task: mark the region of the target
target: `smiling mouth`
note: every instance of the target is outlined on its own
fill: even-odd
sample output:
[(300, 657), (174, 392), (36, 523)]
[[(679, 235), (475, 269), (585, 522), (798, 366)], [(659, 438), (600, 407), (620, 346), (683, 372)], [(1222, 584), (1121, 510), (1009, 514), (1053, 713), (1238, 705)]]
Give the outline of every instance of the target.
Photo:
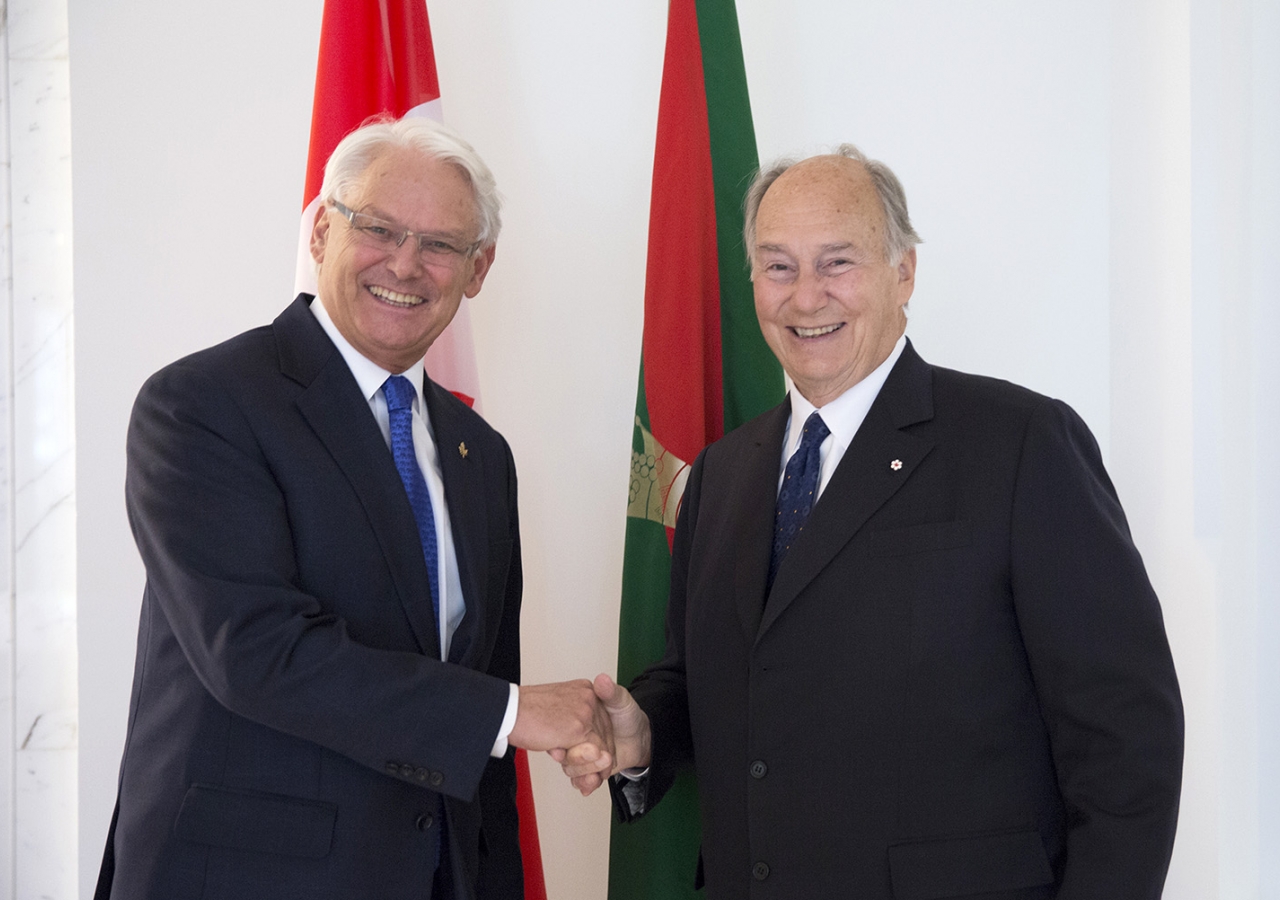
[(833, 325), (811, 328), (805, 328), (797, 326), (792, 327), (793, 333), (802, 338), (808, 338), (817, 337), (832, 333), (843, 327), (844, 323), (838, 323)]
[(425, 303), (426, 299), (419, 296), (401, 293), (378, 286), (368, 286), (368, 291), (378, 299), (390, 305), (402, 308), (410, 308)]

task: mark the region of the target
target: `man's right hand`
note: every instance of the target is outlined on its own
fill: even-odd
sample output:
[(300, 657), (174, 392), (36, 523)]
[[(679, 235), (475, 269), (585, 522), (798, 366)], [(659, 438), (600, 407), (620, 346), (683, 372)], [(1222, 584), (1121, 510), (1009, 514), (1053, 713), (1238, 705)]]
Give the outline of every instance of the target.
[(627, 689), (617, 684), (606, 674), (599, 674), (593, 684), (594, 693), (607, 712), (616, 749), (615, 762), (611, 769), (606, 769), (599, 764), (594, 748), (587, 744), (573, 746), (563, 753), (555, 752), (551, 754), (561, 765), (574, 787), (586, 796), (598, 788), (609, 775), (624, 769), (648, 767), (651, 757), (651, 732), (648, 717), (635, 701)]
[(523, 685), (519, 688), (516, 720), (508, 739), (511, 744), (532, 751), (548, 751), (559, 760), (568, 748), (574, 748), (583, 767), (594, 765), (599, 770), (609, 770), (616, 760), (611, 718), (595, 693), (591, 681), (581, 680), (538, 685)]

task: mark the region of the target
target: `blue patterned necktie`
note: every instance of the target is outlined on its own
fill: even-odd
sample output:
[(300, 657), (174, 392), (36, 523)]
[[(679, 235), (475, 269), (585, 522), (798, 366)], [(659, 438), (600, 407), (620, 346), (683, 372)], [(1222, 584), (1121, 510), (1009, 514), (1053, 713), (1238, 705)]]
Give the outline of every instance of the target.
[(432, 607), (438, 630), (440, 619), (438, 588), (438, 552), (435, 523), (431, 499), (425, 479), (417, 460), (412, 437), (412, 403), (415, 393), (412, 383), (403, 375), (391, 375), (381, 387), (387, 402), (390, 424), (391, 447), (396, 468), (404, 485), (417, 525), (429, 579)]
[(778, 495), (774, 538), (766, 591), (771, 589), (780, 563), (794, 540), (802, 529), (815, 501), (819, 483), (820, 467), (820, 445), (831, 432), (816, 410), (805, 423), (800, 444), (786, 465), (782, 485)]

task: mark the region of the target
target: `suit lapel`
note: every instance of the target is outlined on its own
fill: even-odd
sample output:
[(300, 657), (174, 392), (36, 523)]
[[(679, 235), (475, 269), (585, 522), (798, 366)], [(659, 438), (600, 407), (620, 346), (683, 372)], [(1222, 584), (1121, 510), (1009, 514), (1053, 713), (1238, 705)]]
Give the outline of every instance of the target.
[(765, 632), (806, 586), (824, 569), (874, 514), (906, 483), (932, 449), (934, 441), (902, 430), (932, 417), (932, 378), (929, 366), (922, 361), (908, 342), (799, 536), (780, 565), (758, 632)]
[(466, 613), (451, 640), (450, 661), (471, 664), (483, 648), (483, 642), (474, 639), (484, 633), (488, 585), (488, 536), (486, 524), (483, 443), (476, 431), (475, 421), (439, 386), (426, 377), (423, 392), (429, 413), (442, 472)]
[(753, 642), (758, 632), (765, 603), (765, 589), (772, 544), (781, 451), (790, 410), (790, 400), (786, 400), (752, 425), (756, 431), (732, 477), (739, 486), (726, 520), (733, 523), (731, 532), (736, 558), (735, 598), (747, 640)]
[(427, 574), (415, 519), (393, 461), (367, 402), (345, 362), (308, 308), (310, 298), (303, 294), (274, 323), (282, 373), (304, 386), (296, 402), (300, 412), (347, 478), (364, 509), (369, 524), (381, 548), (404, 611), (422, 653), (439, 659), (439, 641), (433, 620)]

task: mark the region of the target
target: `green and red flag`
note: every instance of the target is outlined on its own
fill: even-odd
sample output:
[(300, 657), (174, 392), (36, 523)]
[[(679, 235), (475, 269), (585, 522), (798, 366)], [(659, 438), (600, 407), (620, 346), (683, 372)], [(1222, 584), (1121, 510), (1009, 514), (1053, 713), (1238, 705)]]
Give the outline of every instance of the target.
[[(316, 293), (315, 278), (309, 250), (309, 240), (316, 213), (324, 167), (339, 141), (370, 117), (386, 112), (397, 117), (421, 115), (442, 121), (440, 91), (425, 0), (325, 0), (324, 4), (300, 235), (296, 285), (298, 292)], [(427, 355), (426, 368), (434, 380), (472, 406), (479, 406), (479, 384), (467, 307), (464, 301), (450, 326), (436, 339)], [(526, 753), (518, 748), (515, 756), (520, 840), (525, 879), (524, 900), (547, 900), (534, 803)]]
[[(670, 578), (670, 542), (690, 465), (705, 445), (782, 400), (783, 372), (763, 340), (756, 320), (742, 237), (742, 201), (758, 161), (734, 0), (671, 0), (659, 109), (651, 203), (642, 355), (633, 441), (619, 637), (618, 678), (624, 684), (663, 654), (665, 613)], [(656, 808), (637, 823), (612, 827), (609, 900), (666, 900), (696, 896), (692, 886), (701, 835), (693, 775), (685, 774)]]

